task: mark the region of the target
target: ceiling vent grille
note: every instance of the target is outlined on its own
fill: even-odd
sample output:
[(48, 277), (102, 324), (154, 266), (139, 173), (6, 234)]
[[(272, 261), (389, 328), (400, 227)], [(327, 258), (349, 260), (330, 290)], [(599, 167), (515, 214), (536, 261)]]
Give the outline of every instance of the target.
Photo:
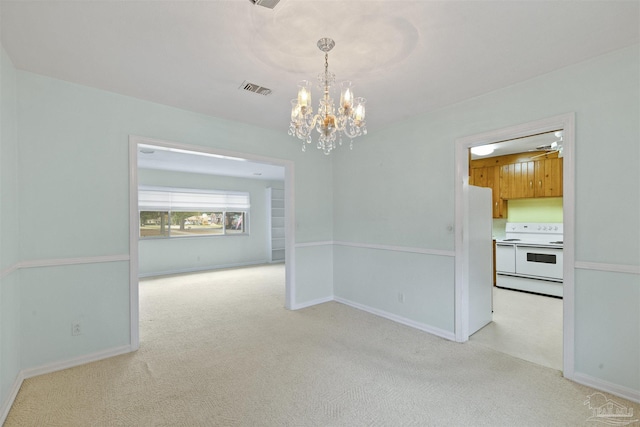
[(249, 0), (252, 4), (261, 6), (272, 9), (279, 3), (279, 0)]
[(272, 93), (271, 89), (266, 88), (256, 84), (245, 81), (244, 81), (240, 87), (238, 88), (240, 89), (266, 96), (271, 94)]

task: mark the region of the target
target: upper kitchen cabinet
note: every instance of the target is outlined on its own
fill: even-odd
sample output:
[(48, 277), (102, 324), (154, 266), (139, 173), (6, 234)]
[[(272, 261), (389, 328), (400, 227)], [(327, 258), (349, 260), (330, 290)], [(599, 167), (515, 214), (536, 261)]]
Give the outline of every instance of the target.
[(487, 184), (487, 188), (488, 187), (492, 189), (492, 202), (493, 218), (507, 218), (507, 204), (505, 199), (501, 197), (500, 192), (500, 166), (495, 166), (487, 169), (489, 169)]
[(514, 199), (545, 197), (557, 197), (562, 196), (562, 187), (563, 177), (562, 158), (558, 158), (558, 152), (534, 152), (500, 156), (470, 161), (469, 183), (478, 186), (491, 188), (493, 193), (493, 218), (507, 218), (507, 200)]
[(557, 152), (544, 154), (542, 157), (538, 155), (523, 159), (518, 162), (502, 164), (500, 172), (500, 196), (506, 200), (513, 199), (562, 196), (562, 158), (559, 158)]
[(535, 197), (535, 165), (537, 162), (532, 161), (507, 164), (502, 166), (500, 171), (501, 187), (501, 197), (504, 199), (527, 198)]
[(541, 160), (535, 162), (535, 182), (536, 186), (535, 195), (537, 197), (557, 197), (563, 195), (563, 158), (548, 158)]

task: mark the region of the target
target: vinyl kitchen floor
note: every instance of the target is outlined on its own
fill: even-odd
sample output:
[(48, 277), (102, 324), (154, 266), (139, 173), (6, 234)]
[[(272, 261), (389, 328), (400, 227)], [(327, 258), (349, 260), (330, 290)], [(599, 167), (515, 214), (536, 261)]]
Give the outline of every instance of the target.
[(494, 306), (493, 321), (470, 337), (470, 341), (481, 344), (501, 352), (551, 368), (562, 370), (562, 299), (494, 287)]

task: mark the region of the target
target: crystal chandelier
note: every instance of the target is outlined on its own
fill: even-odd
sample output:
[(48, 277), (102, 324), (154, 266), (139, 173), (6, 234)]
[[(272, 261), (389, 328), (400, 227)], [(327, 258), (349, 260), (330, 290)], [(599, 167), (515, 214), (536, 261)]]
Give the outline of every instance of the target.
[(322, 150), (327, 156), (336, 146), (336, 140), (341, 146), (342, 142), (342, 133), (350, 139), (350, 148), (353, 149), (353, 139), (361, 135), (366, 135), (365, 108), (366, 99), (354, 96), (352, 82), (346, 81), (341, 83), (340, 103), (336, 111), (333, 100), (330, 95), (330, 89), (335, 80), (335, 74), (328, 72), (328, 52), (335, 46), (335, 42), (329, 38), (321, 38), (317, 44), (318, 48), (325, 53), (325, 71), (318, 75), (319, 87), (324, 92), (319, 104), (318, 113), (314, 115), (311, 103), (310, 82), (306, 80), (300, 81), (297, 99), (291, 100), (291, 121), (288, 133), (302, 140), (302, 150), (306, 151), (306, 144), (310, 144), (312, 140), (311, 131), (315, 128), (319, 134), (317, 148)]

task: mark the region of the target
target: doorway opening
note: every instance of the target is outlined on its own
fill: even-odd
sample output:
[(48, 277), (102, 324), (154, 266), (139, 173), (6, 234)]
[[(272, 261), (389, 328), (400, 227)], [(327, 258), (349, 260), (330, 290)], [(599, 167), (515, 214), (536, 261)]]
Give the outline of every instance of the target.
[[(558, 370), (562, 370), (562, 238), (563, 234), (562, 187), (563, 136), (561, 130), (470, 148), (469, 185), (491, 189), (491, 212), (483, 213), (474, 207), (473, 217), (483, 215), (491, 218), (491, 233), (494, 243), (494, 262), (488, 262), (488, 267), (492, 269), (493, 287), (490, 291), (492, 297), (492, 321), (478, 330), (470, 328), (471, 340), (507, 354)], [(472, 291), (469, 298), (479, 298)], [(471, 299), (470, 304), (474, 309), (477, 304)]]
[[(469, 279), (466, 275), (465, 264), (468, 258), (464, 244), (464, 215), (469, 213), (463, 195), (463, 189), (469, 184), (470, 148), (523, 139), (535, 135), (562, 132), (562, 158), (564, 174), (562, 185), (562, 222), (564, 227), (563, 240), (562, 293), (561, 307), (562, 327), (562, 370), (565, 377), (572, 378), (573, 374), (574, 356), (573, 348), (574, 342), (574, 230), (574, 114), (570, 113), (533, 122), (463, 138), (456, 141), (456, 296), (456, 340), (463, 343), (469, 339)], [(494, 201), (494, 210), (497, 208)]]
[[(160, 274), (175, 274), (253, 265), (257, 263), (284, 263), (285, 281), (285, 308), (291, 309), (295, 300), (295, 282), (293, 272), (294, 213), (293, 188), (293, 162), (238, 152), (130, 136), (129, 140), (130, 166), (130, 343), (133, 351), (139, 347), (139, 277)], [(160, 258), (167, 248), (176, 253), (177, 262), (170, 256), (171, 265), (164, 266)], [(276, 209), (278, 213), (277, 238), (273, 238), (272, 214)], [(140, 202), (152, 203), (141, 211)], [(144, 200), (139, 199), (143, 186)], [(143, 227), (145, 237), (140, 239)], [(271, 198), (276, 191), (279, 197)], [(154, 202), (156, 196), (163, 200)]]

